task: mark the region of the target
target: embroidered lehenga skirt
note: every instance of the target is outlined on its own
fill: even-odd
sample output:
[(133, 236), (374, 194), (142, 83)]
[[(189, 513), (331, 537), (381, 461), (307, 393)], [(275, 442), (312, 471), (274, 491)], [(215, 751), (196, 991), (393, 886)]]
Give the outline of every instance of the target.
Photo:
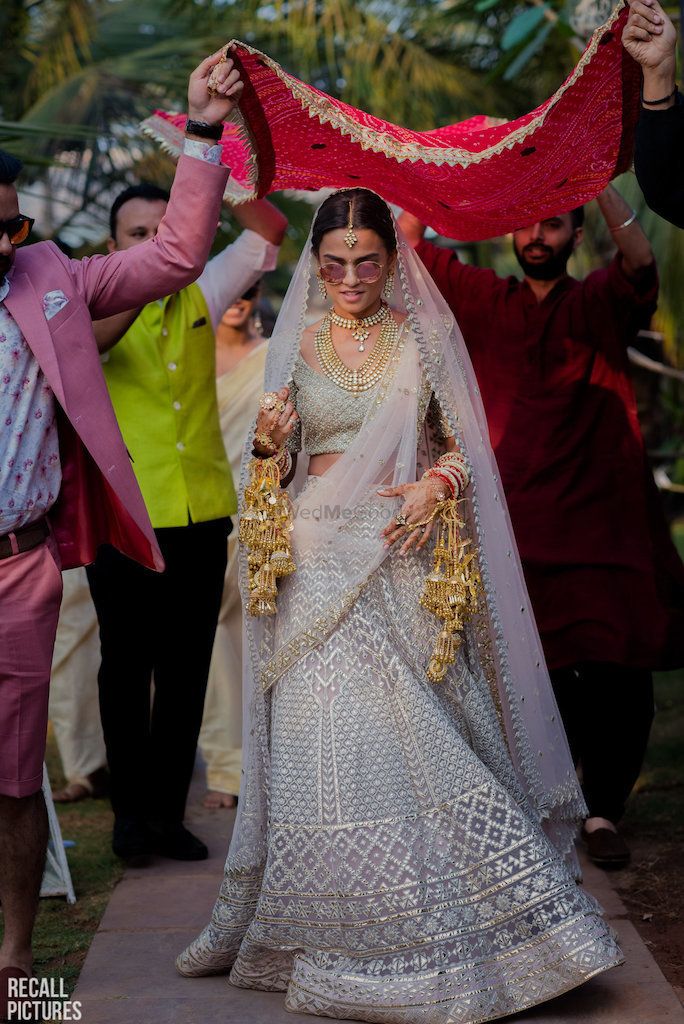
[[(595, 900), (583, 891), (529, 809), (511, 764), (494, 698), (482, 674), (474, 670), (466, 643), (445, 685), (429, 684), (423, 668), (431, 637), (423, 635), (427, 619), (416, 614), (422, 578), (417, 557), (386, 559), (325, 640), (282, 672), (271, 690), (269, 812), (264, 862), (253, 872), (228, 868), (210, 926), (178, 961), (182, 973), (203, 973), (232, 964), (229, 981), (236, 986), (286, 992), (287, 1009), (319, 1015), (398, 1024), (467, 1024), (494, 1019), (542, 1002), (621, 962), (622, 956)], [(310, 580), (300, 574), (297, 588), (303, 595)]]

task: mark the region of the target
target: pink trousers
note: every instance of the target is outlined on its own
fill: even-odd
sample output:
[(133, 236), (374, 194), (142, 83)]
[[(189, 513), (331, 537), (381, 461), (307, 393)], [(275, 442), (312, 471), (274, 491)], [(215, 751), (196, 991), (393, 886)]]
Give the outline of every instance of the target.
[(28, 796), (40, 790), (47, 732), (48, 696), (52, 657), (62, 591), (62, 581), (57, 548), (51, 536), (45, 542), (29, 551), (0, 560), (0, 794), (15, 797)]

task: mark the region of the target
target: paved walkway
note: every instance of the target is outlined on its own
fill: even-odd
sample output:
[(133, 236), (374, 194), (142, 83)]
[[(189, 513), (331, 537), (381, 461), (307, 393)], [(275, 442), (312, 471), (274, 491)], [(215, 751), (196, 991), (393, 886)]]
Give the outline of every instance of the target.
[[(198, 785), (191, 794), (188, 824), (210, 847), (210, 859), (193, 865), (163, 860), (146, 869), (129, 869), (115, 890), (91, 946), (73, 998), (82, 1002), (83, 1024), (297, 1024), (312, 1024), (312, 1016), (286, 1013), (282, 994), (268, 994), (233, 988), (224, 977), (182, 979), (173, 967), (176, 954), (198, 933), (208, 919), (221, 878), (234, 811), (206, 812), (200, 805), (201, 789)], [(584, 882), (601, 903), (619, 935), (628, 963), (592, 980), (579, 989), (511, 1020), (511, 1024), (684, 1024), (684, 1009), (626, 915), (626, 910), (604, 873), (587, 865)]]

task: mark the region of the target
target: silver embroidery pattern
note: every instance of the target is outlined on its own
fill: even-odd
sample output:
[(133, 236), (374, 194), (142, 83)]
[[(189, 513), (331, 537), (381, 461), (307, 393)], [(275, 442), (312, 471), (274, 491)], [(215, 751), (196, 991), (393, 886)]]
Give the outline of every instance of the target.
[[(537, 649), (519, 568), (496, 536), (510, 536), (495, 470), (486, 463), (486, 422), (470, 408), (464, 353), (449, 369), (452, 319), (413, 316), (411, 311), (430, 297), (413, 299), (403, 269), (398, 278), (405, 308), (416, 322), (413, 337), (423, 372), (404, 393), (424, 424), (417, 442), (420, 469), (434, 458), (435, 434), (449, 429), (467, 460), (472, 482), (464, 509), (478, 552), (485, 590), (482, 611), (469, 625), (459, 657), (441, 686), (431, 687), (424, 674), (435, 636), (435, 623), (417, 604), (431, 555), (388, 556), (377, 568), (368, 568), (369, 531), (380, 531), (379, 499), (360, 496), (336, 530), (295, 529), (297, 572), (281, 582), (276, 619), (247, 630), (250, 696), (245, 737), (247, 769), (221, 891), (208, 927), (178, 958), (178, 969), (186, 976), (229, 971), (234, 986), (285, 992), (288, 1010), (388, 1024), (475, 1024), (517, 1012), (559, 994), (622, 961), (621, 952), (595, 901), (576, 885), (571, 866), (575, 824), (586, 812), (569, 756), (553, 747), (566, 741), (554, 723), (556, 710), (539, 661), (524, 655)], [(307, 299), (294, 289), (303, 304), (290, 361), (266, 386), (277, 386), (293, 372)], [(310, 481), (294, 500), (313, 509), (318, 484)], [(511, 587), (522, 617), (511, 616), (505, 596)], [(390, 380), (371, 408), (377, 418)]]
[[(620, 951), (594, 900), (576, 884), (531, 811), (513, 770), (487, 680), (470, 670), (472, 633), (447, 683), (435, 688), (425, 678), (431, 635), (416, 600), (424, 578), (421, 557), (388, 558), (322, 643), (284, 670), (270, 693), (270, 815), (265, 861), (250, 873), (228, 870), (209, 927), (181, 958), (184, 974), (228, 970), (236, 986), (287, 992), (286, 1006), (293, 1011), (391, 1024), (473, 1024), (537, 1004), (622, 961)], [(302, 580), (312, 601), (326, 579), (325, 565), (317, 572), (305, 567)]]

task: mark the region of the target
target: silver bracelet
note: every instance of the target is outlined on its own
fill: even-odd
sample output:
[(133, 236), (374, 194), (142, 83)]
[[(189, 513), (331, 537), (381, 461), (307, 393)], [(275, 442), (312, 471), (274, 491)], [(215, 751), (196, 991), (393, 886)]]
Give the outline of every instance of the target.
[(636, 211), (632, 210), (632, 214), (625, 222), (618, 226), (609, 228), (611, 233), (615, 233), (626, 228), (630, 226), (634, 223), (637, 218), (637, 214)]

